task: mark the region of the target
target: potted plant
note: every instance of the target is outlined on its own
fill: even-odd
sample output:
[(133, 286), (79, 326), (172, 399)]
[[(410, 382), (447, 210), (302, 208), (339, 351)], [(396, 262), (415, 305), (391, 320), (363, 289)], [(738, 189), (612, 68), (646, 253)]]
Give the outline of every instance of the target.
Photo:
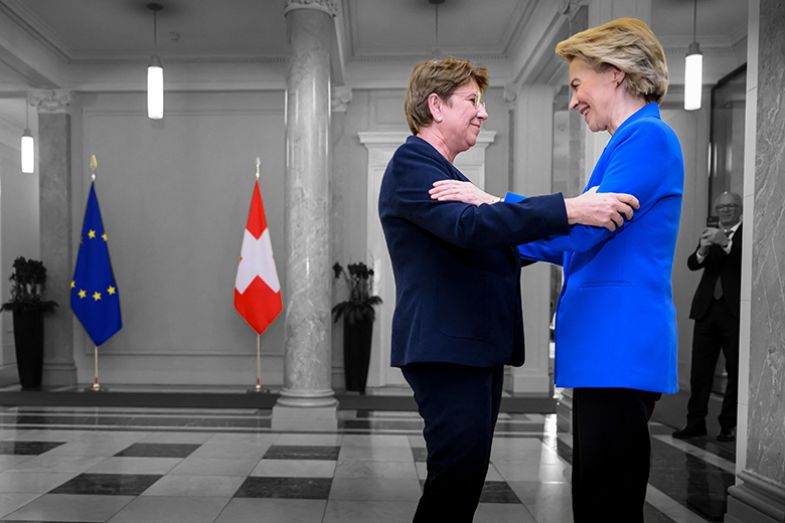
[(346, 271), (338, 262), (333, 266), (334, 274), (336, 279), (343, 277), (349, 287), (349, 298), (335, 305), (332, 310), (333, 319), (336, 323), (342, 317), (344, 326), (343, 337), (343, 347), (346, 390), (351, 391), (365, 392), (370, 356), (373, 324), (375, 317), (375, 311), (373, 306), (382, 303), (381, 297), (372, 295), (372, 280), (374, 271), (362, 262), (348, 265)]
[(43, 313), (53, 310), (57, 305), (54, 301), (43, 300), (42, 295), (46, 278), (46, 269), (41, 261), (19, 257), (14, 260), (11, 277), (11, 299), (1, 305), (0, 310), (11, 310), (13, 315), (14, 338), (18, 371), (22, 389), (40, 389), (43, 361)]

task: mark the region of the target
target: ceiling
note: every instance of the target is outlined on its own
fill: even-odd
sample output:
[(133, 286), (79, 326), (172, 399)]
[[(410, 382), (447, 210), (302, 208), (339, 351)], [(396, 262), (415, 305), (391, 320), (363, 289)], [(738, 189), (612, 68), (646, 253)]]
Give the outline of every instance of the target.
[(505, 55), (517, 29), (523, 25), (535, 2), (531, 0), (494, 0), (493, 4), (469, 0), (448, 0), (438, 6), (431, 5), (425, 0), (403, 0), (395, 1), (373, 0), (349, 0), (344, 3), (343, 20), (349, 28), (350, 42), (349, 54), (354, 59), (364, 59), (382, 57), (402, 57), (413, 58), (428, 56), (432, 53), (500, 57)]
[[(530, 32), (538, 3), (564, 0), (447, 0), (438, 7), (438, 32), (436, 27), (437, 8), (424, 0), (335, 0), (340, 6), (336, 27), (340, 59), (348, 70), (356, 64), (398, 61), (409, 65), (418, 59), (439, 54), (454, 54), (487, 61), (512, 61), (516, 45)], [(66, 68), (73, 66), (146, 62), (153, 51), (153, 15), (145, 6), (147, 0), (0, 0), (0, 16), (12, 21)], [(230, 62), (282, 63), (289, 56), (284, 11), (285, 0), (159, 0), (165, 8), (158, 15), (158, 52), (165, 64)], [(705, 46), (731, 46), (746, 35), (746, 2), (739, 0), (698, 0), (698, 40)], [(683, 48), (692, 40), (692, 0), (652, 0), (652, 27), (666, 47)], [(7, 58), (14, 50), (3, 49), (2, 27), (0, 27), (0, 90), (6, 85), (18, 84), (25, 69)]]
[[(478, 55), (504, 55), (518, 27), (523, 26), (523, 16), (531, 13), (532, 0), (495, 0), (491, 3), (472, 0), (447, 0), (439, 7), (438, 43), (435, 36), (436, 7), (423, 0), (344, 0), (341, 12), (349, 38), (348, 57), (361, 59), (382, 56), (413, 57), (429, 54), (436, 48), (445, 52)], [(284, 0), (159, 0), (165, 8), (157, 15), (160, 55), (175, 58), (235, 58), (280, 59), (288, 55), (284, 15)], [(17, 15), (39, 36), (70, 61), (81, 61), (136, 58), (150, 55), (153, 50), (153, 17), (144, 0), (1, 0), (1, 4)], [(738, 0), (698, 0), (698, 36), (701, 41), (719, 42), (741, 37), (746, 31), (746, 2)], [(691, 40), (693, 2), (688, 0), (654, 0), (652, 11), (652, 27), (663, 40)]]
[[(181, 58), (276, 58), (286, 56), (287, 50), (282, 0), (158, 0), (165, 8), (157, 14), (159, 51), (162, 56)], [(135, 59), (153, 54), (153, 12), (146, 8), (147, 0), (11, 0), (0, 2), (24, 20), (37, 35), (70, 62), (121, 59)]]

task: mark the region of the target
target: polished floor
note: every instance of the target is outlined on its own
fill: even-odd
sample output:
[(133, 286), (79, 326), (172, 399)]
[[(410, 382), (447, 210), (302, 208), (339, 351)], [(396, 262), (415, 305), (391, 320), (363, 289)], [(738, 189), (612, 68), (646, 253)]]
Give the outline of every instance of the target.
[[(387, 523), (411, 521), (425, 472), (425, 452), (419, 417), (413, 412), (340, 411), (339, 431), (327, 433), (277, 433), (270, 430), (270, 411), (250, 409), (172, 409), (85, 407), (17, 407), (0, 409), (0, 522), (222, 523), (311, 523)], [(503, 414), (498, 424), (490, 468), (475, 523), (566, 523), (572, 521), (569, 487), (571, 444), (569, 436), (557, 434), (554, 415)], [(669, 427), (652, 422), (653, 462), (645, 512), (648, 523), (676, 522), (695, 523), (722, 519), (726, 489), (733, 481), (733, 451), (706, 438), (688, 442), (672, 440)]]

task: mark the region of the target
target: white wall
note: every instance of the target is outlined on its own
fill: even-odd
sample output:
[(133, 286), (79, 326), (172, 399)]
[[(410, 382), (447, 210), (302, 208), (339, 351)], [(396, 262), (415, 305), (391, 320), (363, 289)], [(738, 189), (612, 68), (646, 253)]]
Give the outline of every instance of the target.
[[(2, 238), (0, 248), (0, 300), (7, 301), (10, 297), (10, 283), (8, 279), (11, 273), (13, 261), (18, 256), (39, 259), (39, 217), (38, 174), (21, 174), (19, 139), (23, 130), (20, 126), (17, 134), (11, 132), (5, 133), (0, 141), (0, 233)], [(10, 312), (2, 313), (0, 340), (2, 348), (0, 355), (0, 385), (17, 380), (12, 317)], [(24, 101), (19, 99), (18, 104), (23, 107)], [(31, 120), (31, 127), (35, 127), (35, 122)]]
[(678, 328), (678, 373), (680, 388), (688, 388), (689, 382), (693, 321), (689, 319), (689, 312), (693, 296), (701, 275), (700, 271), (690, 271), (687, 267), (687, 259), (697, 246), (697, 238), (705, 226), (708, 201), (708, 160), (709, 110), (708, 104), (704, 103), (700, 111), (688, 112), (679, 107), (662, 109), (662, 117), (675, 131), (681, 144), (684, 160), (685, 172), (682, 210), (672, 275), (673, 297), (676, 308)]
[[(234, 279), (253, 186), (256, 155), (262, 159), (261, 188), (281, 283), (285, 281), (283, 221), (284, 135), (284, 95), (281, 91), (249, 93), (167, 93), (165, 119), (156, 123), (147, 118), (142, 93), (81, 95), (72, 107), (73, 127), (74, 246), (78, 241), (89, 184), (88, 155), (97, 155), (99, 167), (96, 185), (121, 302), (124, 328), (101, 348), (101, 373), (104, 383), (246, 385), (254, 383), (255, 334), (233, 309)], [(283, 325), (281, 316), (262, 337), (263, 381), (267, 384), (281, 384)], [(75, 330), (75, 357), (80, 383), (92, 378), (92, 347), (80, 324)]]
[[(147, 120), (142, 93), (84, 94), (75, 97), (71, 108), (73, 132), (74, 246), (78, 241), (89, 184), (88, 156), (96, 153), (99, 165), (96, 187), (109, 240), (113, 266), (120, 294), (124, 328), (101, 348), (101, 381), (110, 384), (246, 385), (253, 382), (254, 335), (232, 307), (234, 278), (253, 180), (253, 160), (258, 155), (262, 160), (261, 186), (281, 282), (285, 282), (283, 222), (284, 130), (284, 94), (280, 91), (249, 93), (167, 93), (165, 119), (159, 123)], [(360, 130), (406, 130), (403, 107), (404, 90), (355, 90), (346, 113), (333, 113), (331, 192), (333, 196), (333, 258), (343, 264), (366, 259), (367, 152), (356, 136)], [(491, 89), (486, 97), (491, 118), (486, 128), (499, 132), (487, 152), (486, 178), (488, 189), (501, 194), (508, 186), (508, 115), (500, 89)], [(283, 323), (279, 318), (262, 337), (263, 380), (268, 386), (282, 383)], [(75, 331), (75, 357), (80, 383), (92, 378), (92, 347), (78, 322)], [(333, 336), (333, 379), (335, 388), (343, 387), (340, 325)], [(336, 287), (335, 300), (341, 299), (345, 289)]]

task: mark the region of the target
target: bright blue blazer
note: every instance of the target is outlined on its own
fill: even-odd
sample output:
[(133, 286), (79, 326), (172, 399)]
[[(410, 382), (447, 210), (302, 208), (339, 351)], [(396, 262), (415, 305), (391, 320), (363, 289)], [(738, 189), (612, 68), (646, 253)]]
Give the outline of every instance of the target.
[[(523, 258), (554, 263), (563, 266), (564, 281), (556, 313), (555, 342), (555, 383), (561, 387), (619, 387), (667, 393), (677, 392), (677, 326), (672, 296), (671, 275), (679, 224), (683, 187), (683, 160), (680, 144), (673, 130), (661, 120), (657, 103), (649, 103), (631, 116), (616, 130), (598, 161), (585, 189), (599, 185), (599, 192), (621, 192), (633, 194), (639, 199), (641, 206), (632, 219), (613, 232), (597, 227), (573, 226), (569, 233), (518, 246)], [(512, 202), (522, 200), (521, 196), (509, 193), (504, 200)]]
[(524, 342), (520, 285), (521, 263), (516, 244), (569, 231), (563, 197), (559, 194), (533, 197), (517, 204), (472, 205), (456, 202), (441, 202), (430, 198), (429, 191), (436, 180), (450, 179), (468, 181), (466, 177), (429, 144), (420, 138), (412, 136), (394, 153), (383, 176), (378, 205), (380, 218), (392, 264), (396, 290), (396, 302), (392, 322), (391, 362), (394, 367), (417, 362), (441, 362), (488, 368), (508, 364), (520, 366), (524, 361)]

